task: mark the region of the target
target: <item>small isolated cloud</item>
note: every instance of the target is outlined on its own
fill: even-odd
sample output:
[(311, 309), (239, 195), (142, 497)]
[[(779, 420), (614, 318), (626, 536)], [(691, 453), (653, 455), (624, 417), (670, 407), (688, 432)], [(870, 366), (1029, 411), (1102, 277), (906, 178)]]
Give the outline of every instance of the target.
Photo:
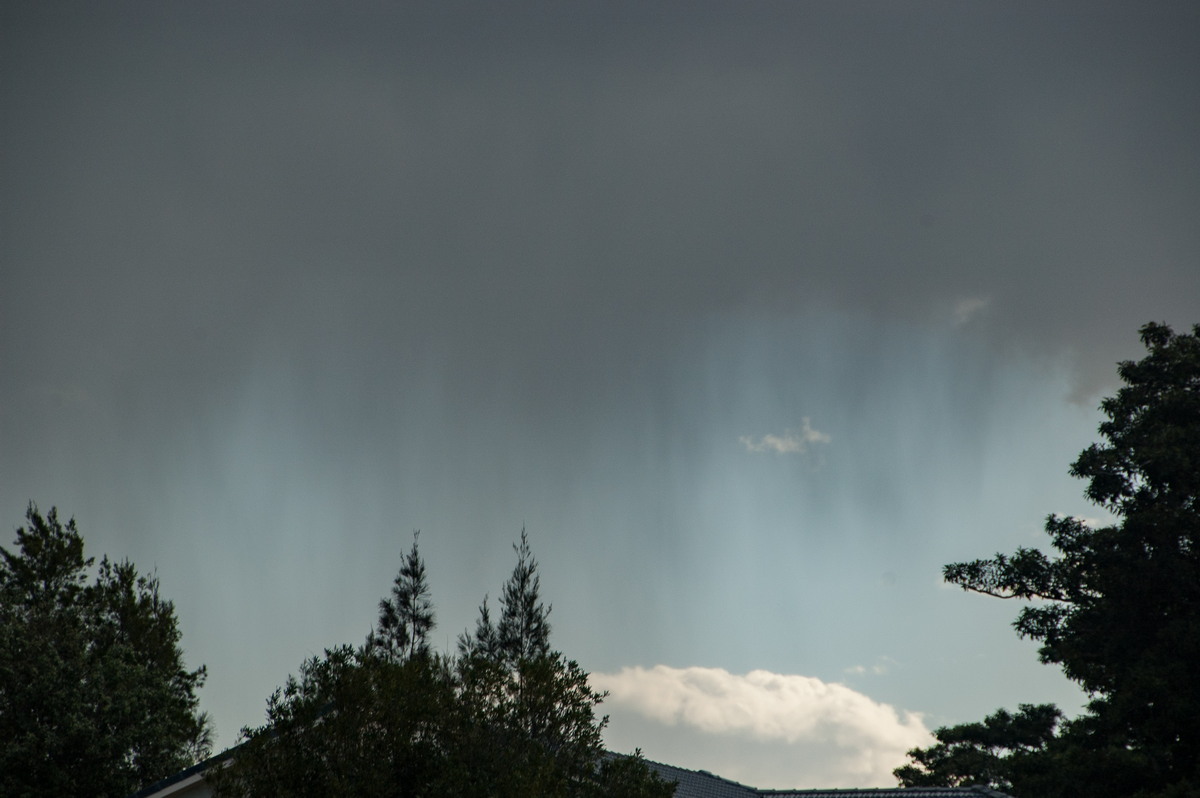
[(854, 665), (845, 669), (846, 673), (854, 675), (863, 675), (869, 673), (876, 675), (885, 675), (889, 670), (891, 665), (897, 664), (895, 660), (888, 656), (884, 656), (879, 658), (874, 665), (869, 667), (859, 664)]
[(815, 678), (756, 670), (740, 676), (717, 668), (659, 666), (626, 668), (615, 674), (593, 673), (592, 681), (595, 687), (610, 692), (606, 703), (615, 727), (624, 723), (623, 715), (635, 714), (642, 719), (640, 745), (652, 759), (658, 750), (677, 759), (672, 764), (707, 770), (758, 787), (780, 788), (893, 785), (892, 769), (905, 762), (905, 753), (913, 747), (928, 745), (932, 739), (919, 714), (899, 711), (839, 683), (827, 683)]
[(990, 301), (988, 298), (976, 297), (966, 297), (960, 299), (955, 303), (954, 312), (954, 321), (956, 326), (961, 326), (968, 322), (989, 305)]
[(812, 428), (809, 417), (802, 417), (802, 426), (798, 429), (787, 429), (782, 436), (774, 434), (767, 434), (756, 440), (750, 436), (741, 436), (739, 440), (749, 452), (756, 453), (774, 452), (778, 454), (788, 454), (803, 453), (807, 451), (809, 446), (815, 444), (829, 444), (832, 436)]

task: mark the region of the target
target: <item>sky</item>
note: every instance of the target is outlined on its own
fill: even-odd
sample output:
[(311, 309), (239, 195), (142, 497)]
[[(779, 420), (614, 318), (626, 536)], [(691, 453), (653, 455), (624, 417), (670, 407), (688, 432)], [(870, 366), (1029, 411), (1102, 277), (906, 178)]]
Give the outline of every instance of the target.
[(1200, 10), (1192, 3), (1021, 2), (127, 3), (0, 4), (0, 540), (9, 547), (29, 501), (76, 518), (90, 554), (131, 559), (175, 603), (188, 665), (208, 665), (200, 706), (215, 718), (219, 749), (264, 718), (266, 696), (306, 659), (333, 645), (363, 641), (417, 528), (439, 617), (434, 642), (446, 651), (513, 568), (512, 542), (527, 528), (559, 647), (607, 690), (608, 746), (763, 787), (889, 786), (907, 748), (928, 743), (930, 730), (1026, 702), (1055, 701), (1073, 715), (1084, 697), (1010, 628), (1019, 607), (942, 584), (941, 565), (1043, 544), (1048, 513), (1105, 520), (1067, 468), (1097, 434), (1099, 399), (1117, 389), (1116, 362), (1140, 356), (1137, 328), (1152, 320), (1186, 329), (1200, 318)]

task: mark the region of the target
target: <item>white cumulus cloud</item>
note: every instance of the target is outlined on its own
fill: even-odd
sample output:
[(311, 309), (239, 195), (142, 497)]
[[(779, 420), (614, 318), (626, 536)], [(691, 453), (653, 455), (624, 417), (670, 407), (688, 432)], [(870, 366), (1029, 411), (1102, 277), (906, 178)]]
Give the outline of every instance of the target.
[[(652, 760), (659, 749), (672, 764), (710, 771), (758, 787), (895, 786), (892, 769), (905, 762), (905, 751), (933, 740), (918, 713), (901, 712), (839, 683), (827, 683), (817, 678), (756, 670), (740, 676), (718, 668), (657, 666), (651, 668), (631, 667), (612, 674), (592, 673), (592, 685), (610, 693), (605, 705), (615, 728), (624, 725), (627, 714), (639, 715), (638, 733), (644, 738), (638, 743)], [(672, 745), (670, 737), (686, 737), (686, 744)]]
[(831, 440), (831, 436), (813, 428), (808, 417), (803, 417), (800, 429), (786, 429), (783, 435), (767, 434), (757, 439), (750, 436), (741, 436), (739, 440), (749, 452), (759, 453), (772, 452), (783, 454), (804, 453), (811, 444), (828, 444)]

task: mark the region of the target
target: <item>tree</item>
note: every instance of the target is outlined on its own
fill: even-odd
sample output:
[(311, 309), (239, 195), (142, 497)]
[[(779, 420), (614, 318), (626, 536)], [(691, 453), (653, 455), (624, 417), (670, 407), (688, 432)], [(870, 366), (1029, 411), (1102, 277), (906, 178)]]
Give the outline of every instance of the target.
[(551, 609), (540, 602), (540, 578), (537, 572), (537, 561), (533, 558), (526, 531), (522, 529), (519, 544), (512, 545), (518, 559), (510, 578), (503, 588), (501, 600), (502, 613), (498, 628), (499, 645), (507, 660), (513, 663), (546, 655), (549, 651), (549, 637), (551, 629), (548, 619)]
[(517, 556), (517, 562), (501, 593), (501, 617), (498, 623), (492, 622), (486, 596), (480, 607), (480, 613), (474, 634), (460, 634), (458, 644), (461, 655), (482, 654), (513, 668), (523, 659), (531, 659), (550, 653), (549, 638), (551, 628), (548, 618), (552, 608), (544, 605), (540, 599), (540, 577), (537, 572), (538, 564), (531, 551), (526, 530), (522, 529), (519, 544), (513, 543), (513, 549)]
[[(1060, 786), (1061, 794), (1078, 794), (1086, 784), (1090, 795), (1191, 795), (1200, 793), (1200, 682), (1195, 675), (1195, 663), (1200, 661), (1200, 324), (1189, 334), (1175, 334), (1167, 325), (1149, 323), (1140, 330), (1148, 353), (1142, 360), (1121, 362), (1118, 373), (1125, 385), (1100, 405), (1106, 420), (1098, 428), (1105, 441), (1088, 446), (1070, 468), (1071, 475), (1088, 480), (1085, 496), (1114, 515), (1117, 523), (1096, 527), (1080, 519), (1049, 516), (1045, 528), (1057, 557), (1023, 547), (1014, 554), (945, 566), (945, 579), (971, 592), (1033, 602), (1021, 610), (1014, 624), (1019, 635), (1039, 641), (1040, 661), (1060, 666), (1091, 698), (1084, 715), (1065, 723), (1035, 753), (1019, 757), (1050, 762), (1073, 783)], [(932, 777), (947, 763), (937, 757), (934, 748), (910, 752), (919, 767), (900, 768), (896, 774), (905, 784)], [(958, 753), (975, 756), (982, 746), (967, 744)], [(1019, 773), (1013, 773), (1013, 787), (1020, 793)], [(956, 733), (965, 727), (938, 731), (943, 746), (943, 732)], [(1042, 783), (1037, 794), (1054, 794)], [(1017, 762), (1012, 752), (1000, 760)]]
[(479, 608), (479, 615), (474, 633), (463, 633), (458, 636), (458, 648), (460, 659), (476, 654), (491, 660), (499, 660), (502, 656), (499, 635), (495, 625), (491, 619), (488, 602), (486, 594)]
[(284, 687), (275, 691), (268, 700), (266, 723), (262, 727), (242, 729), (245, 742), (235, 749), (229, 763), (211, 770), (207, 777), (217, 796), (290, 796), (319, 795), (331, 798), (408, 798), (454, 794), (443, 789), (447, 778), (445, 720), (454, 709), (453, 685), (448, 672), (432, 657), (392, 658), (378, 648), (365, 645), (357, 649), (341, 645), (303, 663), (298, 677), (289, 677)]
[(475, 634), (460, 636), (458, 657), (439, 656), (423, 644), (433, 626), (433, 613), (415, 540), (395, 582), (391, 599), (381, 602), (380, 623), (361, 648), (338, 647), (310, 660), (269, 699), (265, 726), (242, 730), (246, 740), (228, 763), (208, 776), (218, 796), (238, 797), (313, 794), (329, 796), (455, 796), (500, 798), (529, 796), (667, 798), (675, 789), (651, 772), (639, 755), (614, 758), (604, 755), (601, 734), (607, 720), (594, 714), (604, 695), (592, 691), (585, 670), (549, 647), (548, 609), (540, 602), (537, 566), (523, 531), (513, 574), (502, 592), (502, 620), (493, 625), (484, 599)]
[(435, 615), (426, 578), (425, 567), (418, 550), (419, 530), (414, 532), (412, 548), (405, 557), (401, 568), (394, 581), (391, 596), (380, 601), (380, 613), (376, 629), (368, 638), (368, 645), (379, 648), (393, 658), (407, 659), (417, 656), (428, 656), (430, 652), (428, 637), (435, 625)]
[(0, 741), (0, 794), (11, 796), (122, 796), (206, 757), (211, 746), (211, 725), (206, 715), (197, 711), (196, 691), (205, 681), (205, 667), (189, 671), (184, 667), (173, 603), (160, 597), (158, 579), (138, 575), (132, 563), (102, 560), (92, 583), (86, 576), (95, 559), (84, 557), (84, 543), (73, 519), (62, 525), (54, 507), (43, 517), (32, 502), (26, 512), (27, 526), (16, 530), (16, 552), (0, 547)]
[(940, 728), (934, 733), (938, 744), (925, 749), (915, 749), (908, 753), (915, 763), (896, 768), (895, 775), (905, 787), (931, 786), (954, 787), (984, 784), (1005, 792), (1014, 792), (1018, 786), (1027, 787), (1037, 779), (1047, 779), (1044, 749), (1053, 738), (1061, 717), (1059, 709), (1051, 704), (1036, 705), (1022, 704), (1015, 715), (1001, 709), (979, 722)]
[(458, 764), (454, 771), (463, 779), (455, 784), (454, 794), (500, 796), (572, 796), (593, 794), (603, 753), (601, 734), (607, 719), (596, 719), (595, 710), (604, 697), (590, 688), (584, 669), (555, 651), (511, 665), (478, 653), (458, 659), (455, 670), (460, 701), (450, 756)]

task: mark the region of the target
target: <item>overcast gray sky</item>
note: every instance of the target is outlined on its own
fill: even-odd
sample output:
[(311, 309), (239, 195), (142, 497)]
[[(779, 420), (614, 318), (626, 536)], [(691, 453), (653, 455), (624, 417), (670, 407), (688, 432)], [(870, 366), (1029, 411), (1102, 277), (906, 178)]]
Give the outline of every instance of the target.
[(7, 546), (29, 500), (77, 517), (91, 554), (133, 559), (177, 604), (188, 662), (210, 667), (201, 705), (216, 717), (222, 747), (262, 719), (266, 698), (307, 655), (364, 637), (416, 528), (429, 566), (444, 648), (512, 569), (511, 541), (527, 526), (553, 612), (556, 644), (610, 690), (610, 746), (765, 787), (889, 785), (889, 772), (930, 729), (1031, 700), (1079, 706), (1080, 694), (1009, 629), (1017, 607), (944, 587), (941, 564), (1042, 543), (1041, 522), (1051, 511), (1099, 517), (1066, 467), (1096, 435), (1098, 399), (1115, 388), (1115, 362), (1138, 355), (1137, 327), (1153, 319), (1184, 328), (1200, 320), (1200, 20), (1194, 3), (241, 3), (4, 3), (0, 8), (0, 520)]

